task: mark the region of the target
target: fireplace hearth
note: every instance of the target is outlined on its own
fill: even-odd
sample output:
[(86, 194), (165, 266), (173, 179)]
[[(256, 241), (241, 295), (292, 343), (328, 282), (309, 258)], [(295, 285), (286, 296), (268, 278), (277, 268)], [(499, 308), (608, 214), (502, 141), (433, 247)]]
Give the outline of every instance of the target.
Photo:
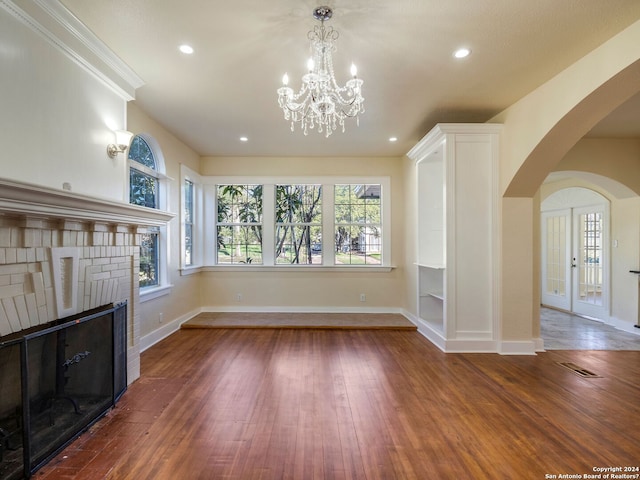
[(123, 303), (100, 308), (29, 330), (0, 339), (0, 453), (0, 480), (28, 478), (54, 455), (114, 406), (127, 387), (126, 331), (127, 319), (127, 303)]

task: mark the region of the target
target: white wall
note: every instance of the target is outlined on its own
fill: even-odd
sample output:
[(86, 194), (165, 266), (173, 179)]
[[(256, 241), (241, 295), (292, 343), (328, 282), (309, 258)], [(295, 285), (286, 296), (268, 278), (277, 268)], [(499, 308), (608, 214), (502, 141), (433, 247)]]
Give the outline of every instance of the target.
[(76, 62), (58, 46), (49, 41), (31, 26), (21, 21), (0, 4), (0, 142), (2, 149), (0, 156), (0, 177), (61, 189), (65, 182), (71, 183), (72, 191), (117, 200), (123, 200), (125, 176), (123, 155), (113, 160), (106, 155), (106, 145), (114, 142), (112, 129), (125, 127), (126, 103), (123, 97)]
[[(542, 201), (554, 193), (568, 188), (577, 187), (585, 188), (598, 192), (610, 201), (610, 268), (609, 318), (601, 319), (619, 328), (630, 330), (638, 320), (638, 276), (628, 272), (640, 268), (640, 197), (636, 196), (629, 198), (618, 198), (611, 192), (596, 184), (576, 177), (571, 177), (543, 184), (540, 189)], [(586, 169), (594, 157), (584, 156), (583, 161)], [(603, 183), (608, 184), (612, 179), (602, 178)], [(591, 176), (595, 181), (599, 177)], [(565, 164), (564, 159), (561, 165)]]

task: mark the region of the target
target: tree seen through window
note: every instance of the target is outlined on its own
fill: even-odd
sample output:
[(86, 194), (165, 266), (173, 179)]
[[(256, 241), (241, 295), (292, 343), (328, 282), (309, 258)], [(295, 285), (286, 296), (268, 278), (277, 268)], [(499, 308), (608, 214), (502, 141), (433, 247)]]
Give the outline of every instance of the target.
[(262, 264), (262, 195), (263, 189), (262, 185), (217, 185), (217, 208), (218, 212), (217, 231), (217, 264), (236, 264), (241, 263)]

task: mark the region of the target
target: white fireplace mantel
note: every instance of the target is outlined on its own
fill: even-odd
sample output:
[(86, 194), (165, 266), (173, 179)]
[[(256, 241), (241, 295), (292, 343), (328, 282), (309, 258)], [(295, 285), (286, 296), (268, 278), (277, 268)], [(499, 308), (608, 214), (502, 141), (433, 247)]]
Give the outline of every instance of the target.
[(72, 220), (144, 226), (159, 226), (166, 225), (175, 215), (174, 213), (133, 205), (126, 203), (92, 197), (63, 190), (59, 190), (36, 185), (0, 179), (0, 214), (53, 218), (64, 220)]

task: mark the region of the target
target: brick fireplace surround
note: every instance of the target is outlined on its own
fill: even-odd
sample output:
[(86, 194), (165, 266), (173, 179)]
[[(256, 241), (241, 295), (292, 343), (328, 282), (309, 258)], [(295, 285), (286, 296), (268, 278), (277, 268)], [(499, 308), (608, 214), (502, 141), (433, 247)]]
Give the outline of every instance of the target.
[(76, 194), (67, 191), (0, 180), (0, 338), (15, 333), (100, 306), (124, 301), (128, 302), (127, 374), (130, 383), (140, 376), (139, 265), (139, 239), (147, 226), (164, 225), (174, 216), (170, 213)]

